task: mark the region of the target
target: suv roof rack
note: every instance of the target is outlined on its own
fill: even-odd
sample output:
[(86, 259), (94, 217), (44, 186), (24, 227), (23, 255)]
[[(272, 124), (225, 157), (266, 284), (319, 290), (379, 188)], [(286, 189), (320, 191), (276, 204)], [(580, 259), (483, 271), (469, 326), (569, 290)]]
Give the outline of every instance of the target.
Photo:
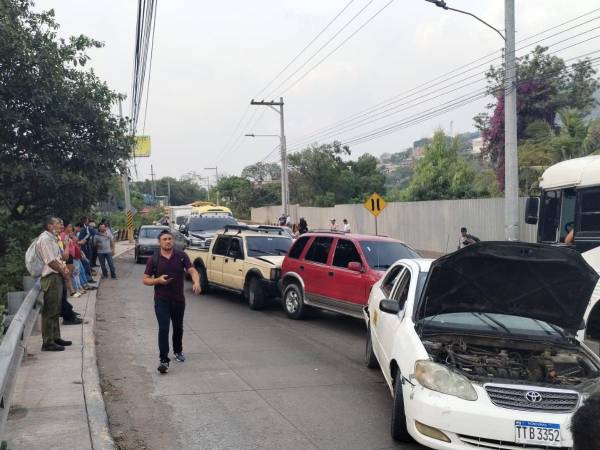
[(308, 232), (311, 233), (315, 232), (320, 233), (329, 233), (345, 235), (347, 234), (349, 234), (342, 230), (338, 230), (320, 229), (309, 229)]
[(227, 225), (223, 228), (225, 233), (231, 230), (237, 230), (239, 235), (242, 231), (250, 231), (258, 233), (262, 232), (264, 233), (275, 232), (280, 235), (283, 235), (283, 230), (279, 227), (275, 226), (261, 225), (253, 227), (248, 225)]
[(238, 235), (241, 231), (251, 230), (251, 228), (247, 225), (235, 225), (229, 224), (224, 226), (224, 232), (227, 232), (231, 230), (236, 230), (238, 231)]

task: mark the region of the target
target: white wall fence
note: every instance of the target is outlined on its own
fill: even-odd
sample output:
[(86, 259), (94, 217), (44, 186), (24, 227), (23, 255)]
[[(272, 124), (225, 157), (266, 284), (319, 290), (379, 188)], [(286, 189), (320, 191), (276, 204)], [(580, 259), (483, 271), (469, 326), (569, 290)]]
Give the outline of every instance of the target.
[[(504, 240), (504, 198), (482, 199), (450, 200), (388, 203), (386, 208), (378, 218), (378, 234), (392, 237), (404, 241), (416, 249), (444, 253), (456, 250), (460, 226), (466, 226), (470, 232), (483, 240)], [(354, 233), (375, 234), (375, 218), (360, 204), (346, 204), (328, 208), (306, 207), (290, 204), (290, 214), (296, 223), (301, 216), (306, 219), (311, 229), (329, 228), (329, 220), (334, 217), (340, 227), (343, 218), (348, 219)], [(251, 214), (252, 221), (258, 223), (276, 223), (282, 209), (279, 205), (252, 209)], [(520, 237), (522, 241), (535, 242), (536, 236), (536, 226), (524, 224), (524, 213), (525, 197), (519, 200), (520, 212)]]

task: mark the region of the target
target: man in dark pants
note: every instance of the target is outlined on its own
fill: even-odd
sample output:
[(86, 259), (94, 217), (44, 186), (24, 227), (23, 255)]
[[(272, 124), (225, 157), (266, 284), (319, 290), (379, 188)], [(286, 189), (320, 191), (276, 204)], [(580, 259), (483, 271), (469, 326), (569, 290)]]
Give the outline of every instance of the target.
[(143, 283), (148, 286), (154, 286), (154, 300), (155, 312), (159, 327), (158, 338), (160, 363), (157, 370), (163, 374), (167, 373), (169, 368), (169, 344), (168, 340), (170, 321), (173, 325), (173, 349), (175, 357), (178, 362), (185, 362), (185, 357), (182, 350), (183, 322), (185, 308), (184, 285), (184, 270), (193, 278), (193, 292), (199, 294), (201, 290), (199, 275), (186, 254), (173, 248), (173, 236), (169, 230), (163, 230), (158, 237), (160, 248), (159, 252), (148, 260), (144, 274)]

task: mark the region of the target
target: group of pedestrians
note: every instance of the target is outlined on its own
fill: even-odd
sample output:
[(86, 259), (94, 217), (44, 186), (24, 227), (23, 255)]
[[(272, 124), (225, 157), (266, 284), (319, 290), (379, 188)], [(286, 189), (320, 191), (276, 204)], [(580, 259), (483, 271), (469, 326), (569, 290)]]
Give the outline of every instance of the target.
[(42, 351), (62, 351), (72, 343), (61, 338), (59, 320), (63, 317), (63, 325), (77, 325), (82, 323), (81, 317), (75, 312), (72, 304), (68, 301), (68, 297), (78, 298), (87, 291), (97, 289), (93, 277), (96, 273), (94, 270), (96, 258), (100, 260), (103, 275), (107, 278), (108, 272), (104, 263), (108, 263), (112, 278), (117, 278), (112, 259), (114, 243), (108, 222), (103, 220), (97, 229), (91, 220), (85, 216), (77, 225), (57, 217), (49, 216), (44, 220), (44, 230), (34, 242), (34, 256), (39, 262), (41, 279), (40, 283), (44, 296), (44, 303), (42, 309)]
[(295, 238), (309, 231), (308, 224), (305, 218), (301, 217), (297, 223), (292, 222), (291, 216), (283, 214), (278, 218), (278, 225), (288, 227), (291, 231)]
[(351, 233), (351, 227), (348, 220), (345, 217), (343, 220), (341, 230), (338, 226), (335, 218), (331, 218), (330, 221), (330, 230), (333, 231), (342, 231), (345, 233)]

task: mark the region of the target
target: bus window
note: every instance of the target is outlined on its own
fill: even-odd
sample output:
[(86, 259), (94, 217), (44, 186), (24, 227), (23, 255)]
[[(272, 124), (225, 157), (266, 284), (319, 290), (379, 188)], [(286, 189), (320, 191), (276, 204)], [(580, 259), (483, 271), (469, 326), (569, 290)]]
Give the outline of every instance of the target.
[(569, 231), (570, 230), (569, 225), (574, 226), (576, 207), (576, 191), (573, 189), (565, 189), (562, 193), (562, 197), (560, 219), (560, 242), (565, 242), (565, 238)]
[(542, 205), (540, 217), (541, 221), (539, 226), (540, 240), (542, 242), (550, 242), (554, 243), (557, 242), (557, 229), (559, 224), (560, 214), (560, 191), (553, 190), (549, 191), (545, 191), (542, 198)]
[(600, 232), (600, 189), (580, 190), (580, 222), (578, 231), (585, 232)]

